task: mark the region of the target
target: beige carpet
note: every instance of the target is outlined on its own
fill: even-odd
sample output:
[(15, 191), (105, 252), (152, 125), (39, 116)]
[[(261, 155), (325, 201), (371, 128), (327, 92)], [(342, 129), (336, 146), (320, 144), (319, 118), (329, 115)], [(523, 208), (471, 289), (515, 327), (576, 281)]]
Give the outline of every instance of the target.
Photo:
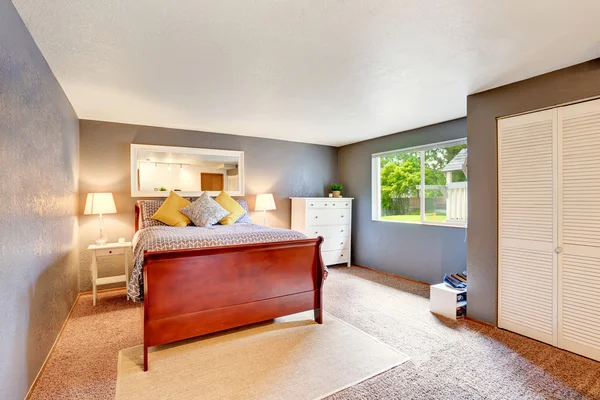
[(353, 385), (407, 361), (409, 357), (331, 315), (325, 314), (323, 325), (315, 324), (312, 311), (278, 319), (274, 322), (264, 323), (202, 338), (152, 348), (149, 357), (149, 372), (142, 372), (142, 347), (138, 346), (120, 351), (116, 395), (117, 400), (139, 400), (151, 398), (180, 400), (193, 399), (284, 399), (291, 400), (320, 399)]
[[(357, 267), (332, 267), (324, 289), (325, 308), (328, 312), (409, 355), (410, 361), (333, 395), (333, 399), (548, 399), (600, 399), (600, 363), (509, 332), (467, 321), (456, 322), (434, 316), (429, 311), (429, 287), (420, 284)], [(100, 293), (97, 307), (92, 307), (91, 296), (83, 296), (79, 301), (32, 395), (32, 399), (70, 400), (75, 399), (114, 400), (117, 375), (117, 361), (119, 351), (142, 343), (141, 307), (125, 300), (123, 292)]]

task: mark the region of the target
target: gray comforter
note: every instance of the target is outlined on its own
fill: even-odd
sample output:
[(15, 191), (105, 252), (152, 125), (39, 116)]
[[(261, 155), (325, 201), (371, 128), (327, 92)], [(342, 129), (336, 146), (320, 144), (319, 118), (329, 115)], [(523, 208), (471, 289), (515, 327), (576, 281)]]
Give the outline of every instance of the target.
[(128, 297), (134, 301), (143, 301), (143, 259), (144, 251), (158, 251), (223, 246), (239, 244), (246, 244), (305, 239), (305, 235), (296, 231), (285, 229), (270, 228), (261, 225), (247, 224), (235, 224), (226, 226), (218, 225), (204, 228), (198, 227), (183, 227), (155, 226), (142, 229), (137, 232), (133, 239), (133, 270), (128, 283)]

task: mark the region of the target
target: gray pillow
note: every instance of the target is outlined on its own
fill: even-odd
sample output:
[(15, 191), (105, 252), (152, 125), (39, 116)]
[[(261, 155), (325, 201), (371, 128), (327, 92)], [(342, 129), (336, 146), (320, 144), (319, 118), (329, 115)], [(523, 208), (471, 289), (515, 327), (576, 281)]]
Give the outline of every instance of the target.
[(235, 223), (241, 223), (252, 224), (252, 222), (249, 215), (249, 211), (247, 203), (245, 200), (236, 200), (236, 202), (240, 204), (244, 209), (247, 212), (241, 216)]
[(169, 226), (160, 221), (151, 219), (151, 218), (156, 212), (160, 207), (163, 204), (164, 200), (138, 200), (138, 204), (140, 208), (141, 218), (140, 224), (139, 228), (141, 229), (153, 226)]
[(229, 215), (230, 213), (222, 207), (205, 192), (198, 199), (191, 204), (181, 209), (180, 212), (186, 216), (198, 227), (205, 227), (213, 225), (219, 222), (223, 218)]

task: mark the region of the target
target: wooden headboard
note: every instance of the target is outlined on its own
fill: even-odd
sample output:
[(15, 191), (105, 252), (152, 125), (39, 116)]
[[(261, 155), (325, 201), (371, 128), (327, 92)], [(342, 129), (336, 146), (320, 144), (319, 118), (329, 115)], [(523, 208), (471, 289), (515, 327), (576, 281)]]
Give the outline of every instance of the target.
[(136, 203), (135, 206), (135, 212), (134, 233), (136, 233), (139, 229), (139, 228), (140, 208), (138, 203)]

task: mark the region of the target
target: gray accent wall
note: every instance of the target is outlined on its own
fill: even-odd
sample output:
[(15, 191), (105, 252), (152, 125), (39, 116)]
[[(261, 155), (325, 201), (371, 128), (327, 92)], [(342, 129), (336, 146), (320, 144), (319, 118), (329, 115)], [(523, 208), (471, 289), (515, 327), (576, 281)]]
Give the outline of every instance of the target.
[[(289, 228), (291, 223), (290, 210), (291, 202), (289, 196), (325, 196), (329, 185), (337, 180), (337, 149), (334, 147), (233, 135), (103, 122), (80, 120), (81, 139), (80, 152), (80, 214), (82, 214), (87, 192), (113, 192), (118, 213), (105, 216), (106, 232), (110, 241), (116, 241), (119, 236), (131, 240), (134, 233), (134, 206), (137, 199), (131, 197), (130, 176), (130, 143), (204, 148), (245, 151), (245, 197), (252, 211), (254, 207), (255, 195), (261, 193), (274, 193), (277, 211), (267, 212), (268, 224), (274, 227)], [(86, 248), (98, 236), (98, 216), (80, 216), (80, 248), (81, 252), (80, 289), (86, 291), (91, 289), (89, 266), (92, 257)], [(103, 259), (99, 267), (99, 276), (120, 274), (123, 268), (121, 259)], [(251, 218), (258, 223), (262, 223), (262, 213), (251, 212)]]
[(469, 169), (469, 226), (468, 249), (469, 299), (468, 313), (469, 317), (494, 324), (497, 322), (497, 275), (498, 271), (497, 256), (498, 207), (497, 202), (497, 133), (496, 118), (551, 107), (588, 98), (600, 96), (600, 59), (591, 61), (491, 90), (471, 95), (467, 99), (467, 126), (469, 153), (468, 159)]
[(344, 196), (355, 197), (352, 224), (352, 263), (429, 283), (440, 283), (445, 273), (463, 271), (466, 267), (466, 252), (465, 229), (461, 228), (432, 226), (372, 220), (371, 185), (371, 154), (466, 137), (466, 119), (459, 119), (340, 147), (338, 153), (338, 164), (340, 180), (344, 187)]
[(79, 123), (74, 111), (11, 1), (2, 0), (0, 4), (0, 180), (3, 192), (0, 213), (0, 396), (4, 399), (23, 399), (49, 352), (78, 294), (77, 208)]

